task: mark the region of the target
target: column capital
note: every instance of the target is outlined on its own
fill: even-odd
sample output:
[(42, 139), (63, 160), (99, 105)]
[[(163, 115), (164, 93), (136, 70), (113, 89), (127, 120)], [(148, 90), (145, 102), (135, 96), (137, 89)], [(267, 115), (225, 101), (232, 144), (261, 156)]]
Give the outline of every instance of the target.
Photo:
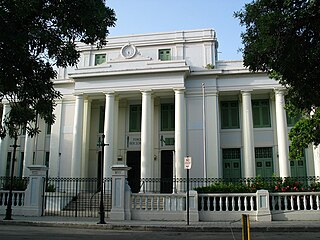
[(139, 91), (143, 94), (152, 94), (153, 90), (152, 92), (152, 89), (142, 89)]
[(174, 88), (173, 90), (176, 94), (180, 93), (180, 94), (185, 92), (187, 90), (184, 88)]
[(102, 93), (106, 95), (106, 96), (115, 95), (115, 91), (105, 91)]
[(251, 95), (253, 91), (252, 89), (247, 89), (249, 90), (242, 90), (240, 91), (242, 95)]
[(279, 94), (284, 95), (286, 93), (286, 89), (282, 87), (276, 87), (278, 88), (274, 88), (274, 90), (275, 94)]

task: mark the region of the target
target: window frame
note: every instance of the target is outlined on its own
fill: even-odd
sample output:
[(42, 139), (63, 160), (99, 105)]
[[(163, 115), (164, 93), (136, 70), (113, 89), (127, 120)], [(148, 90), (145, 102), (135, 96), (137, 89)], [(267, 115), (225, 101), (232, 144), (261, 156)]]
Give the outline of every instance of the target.
[[(158, 59), (162, 61), (168, 61), (172, 60), (171, 51), (171, 49), (169, 48), (165, 48), (167, 49), (159, 49), (158, 52)], [(167, 51), (169, 51), (169, 53), (164, 53)]]
[[(228, 101), (221, 101), (220, 104), (220, 113), (221, 129), (240, 129), (240, 120), (239, 101), (235, 100), (234, 101), (230, 100)], [(233, 121), (234, 121), (233, 117), (233, 113), (235, 109), (237, 112), (237, 118), (236, 120), (237, 124), (233, 125)], [(227, 111), (227, 124), (224, 124), (225, 122), (223, 111)], [(233, 107), (230, 105), (233, 104), (236, 103), (237, 106)], [(226, 107), (222, 106), (225, 104), (229, 105)]]
[[(174, 103), (165, 103), (160, 105), (160, 127), (161, 131), (174, 131), (175, 129), (175, 107)], [(167, 115), (167, 117), (165, 120), (164, 115), (166, 111)], [(166, 122), (167, 127), (164, 127), (164, 123)], [(166, 107), (168, 107), (168, 109), (163, 109)]]
[[(271, 114), (270, 103), (269, 99), (253, 99), (252, 102), (252, 112), (253, 124), (253, 128), (270, 128), (271, 126)], [(255, 116), (256, 116), (255, 111), (256, 109), (258, 111), (259, 119), (256, 119)], [(265, 115), (267, 114), (268, 118), (269, 119), (264, 119), (264, 115)], [(268, 103), (265, 105), (262, 103), (266, 101)], [(258, 105), (256, 108), (255, 103), (258, 103)], [(267, 109), (267, 113), (265, 111), (264, 113), (264, 109)], [(258, 122), (260, 123), (257, 123)], [(268, 123), (265, 123), (266, 122)]]

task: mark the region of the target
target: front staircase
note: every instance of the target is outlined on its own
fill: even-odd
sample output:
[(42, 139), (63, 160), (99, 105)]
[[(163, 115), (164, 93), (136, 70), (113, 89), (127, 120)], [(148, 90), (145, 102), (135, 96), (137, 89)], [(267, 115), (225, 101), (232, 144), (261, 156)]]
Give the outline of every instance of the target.
[[(71, 201), (63, 208), (63, 211), (71, 211), (76, 213), (76, 216), (81, 216), (94, 217), (98, 216), (98, 215), (100, 211), (100, 192), (93, 193), (91, 192), (80, 192), (82, 193), (78, 193), (78, 195), (73, 197)], [(107, 213), (111, 211), (111, 193), (105, 193), (104, 196), (104, 211)], [(105, 215), (108, 216), (108, 214)]]

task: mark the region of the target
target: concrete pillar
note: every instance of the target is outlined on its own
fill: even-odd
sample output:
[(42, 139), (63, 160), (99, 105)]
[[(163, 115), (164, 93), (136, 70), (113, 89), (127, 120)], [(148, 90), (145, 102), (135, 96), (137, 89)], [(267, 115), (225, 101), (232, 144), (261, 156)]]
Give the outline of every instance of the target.
[(279, 167), (280, 177), (289, 177), (290, 175), (289, 154), (288, 155), (289, 150), (288, 137), (287, 123), (286, 116), (286, 112), (284, 108), (285, 104), (284, 95), (284, 90), (282, 89), (275, 89), (276, 107), (276, 117), (277, 133), (278, 147), (279, 163)]
[(130, 206), (131, 202), (130, 203), (131, 198), (130, 189), (126, 180), (127, 172), (127, 171), (131, 169), (132, 168), (125, 166), (127, 165), (114, 165), (111, 169), (115, 172), (112, 176), (112, 206), (110, 214), (110, 219), (113, 220), (131, 220), (131, 210)]
[(115, 102), (115, 94), (114, 92), (110, 92), (105, 94), (106, 99), (105, 100), (105, 120), (104, 125), (105, 143), (110, 145), (106, 146), (105, 145), (103, 160), (104, 158), (104, 177), (107, 178), (111, 178), (112, 176), (112, 172), (111, 168), (113, 164), (114, 154), (114, 128), (115, 122), (114, 124)]
[(251, 95), (251, 91), (241, 91), (242, 95), (242, 117), (243, 119), (242, 124), (243, 150), (243, 155), (244, 177), (247, 178), (255, 177), (255, 157), (254, 146), (253, 125), (252, 110)]
[[(186, 174), (184, 168), (184, 157), (186, 157), (186, 109), (185, 102), (184, 89), (175, 89), (175, 144), (175, 160), (176, 176), (179, 180), (179, 178), (184, 178)], [(179, 186), (177, 186), (179, 192), (180, 191)]]
[(29, 183), (25, 192), (25, 201), (23, 211), (23, 215), (26, 216), (40, 216), (42, 215), (43, 201), (43, 191), (44, 183), (45, 183), (44, 179), (46, 176), (47, 167), (42, 165), (33, 165), (28, 167), (31, 173), (30, 174)]
[(142, 108), (141, 131), (141, 178), (150, 178), (153, 176), (152, 173), (153, 147), (153, 131), (152, 125), (153, 127), (152, 120), (153, 107), (152, 104), (152, 91), (150, 90), (143, 90), (145, 91), (141, 91), (142, 95)]
[[(8, 133), (6, 137), (2, 139), (0, 137), (0, 176), (4, 176), (6, 175), (6, 171), (8, 152), (9, 143), (10, 137), (9, 139)], [(9, 114), (11, 108), (10, 108), (9, 104), (4, 104), (3, 107), (2, 124), (4, 124), (5, 117)]]
[(72, 155), (71, 164), (71, 177), (81, 177), (81, 173), (82, 153), (82, 144), (83, 122), (84, 103), (84, 99), (83, 95), (77, 95), (76, 97), (75, 110), (74, 122), (73, 133)]

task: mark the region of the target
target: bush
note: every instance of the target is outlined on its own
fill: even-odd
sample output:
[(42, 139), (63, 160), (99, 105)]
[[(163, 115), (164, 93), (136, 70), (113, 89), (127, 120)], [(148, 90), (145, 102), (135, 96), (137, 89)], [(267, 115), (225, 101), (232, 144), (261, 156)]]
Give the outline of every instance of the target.
[(285, 178), (276, 177), (268, 178), (257, 177), (252, 179), (241, 179), (237, 182), (220, 181), (205, 187), (199, 187), (194, 189), (199, 193), (253, 193), (260, 189), (264, 189), (270, 192), (290, 192), (313, 191), (320, 191), (320, 183), (312, 183), (309, 187), (304, 183), (294, 178), (289, 177)]

